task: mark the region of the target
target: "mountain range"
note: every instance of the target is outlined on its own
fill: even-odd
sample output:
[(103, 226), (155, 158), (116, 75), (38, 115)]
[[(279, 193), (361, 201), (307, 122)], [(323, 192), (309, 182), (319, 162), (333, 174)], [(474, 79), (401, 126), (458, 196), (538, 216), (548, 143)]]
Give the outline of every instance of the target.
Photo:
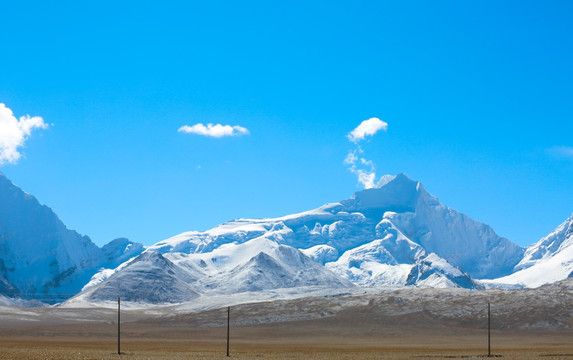
[(57, 302), (73, 297), (75, 302), (102, 303), (116, 300), (118, 296), (135, 303), (181, 303), (207, 296), (222, 296), (241, 293), (256, 294), (284, 288), (306, 290), (361, 287), (456, 287), (479, 290), (488, 287), (535, 287), (567, 278), (573, 271), (573, 216), (546, 237), (528, 248), (524, 248), (496, 234), (491, 227), (443, 205), (418, 182), (403, 174), (383, 177), (376, 188), (356, 192), (349, 199), (324, 205), (314, 210), (272, 219), (237, 219), (203, 232), (189, 231), (147, 247), (125, 239), (116, 239), (100, 249), (87, 237), (67, 228), (50, 209), (0, 175), (0, 293), (8, 297)]

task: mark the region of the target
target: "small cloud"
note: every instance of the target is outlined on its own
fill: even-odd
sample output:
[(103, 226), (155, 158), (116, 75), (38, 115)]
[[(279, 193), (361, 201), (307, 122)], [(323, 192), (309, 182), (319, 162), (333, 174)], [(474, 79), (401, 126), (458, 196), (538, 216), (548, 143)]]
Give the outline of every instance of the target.
[(365, 159), (366, 158), (361, 158), (360, 161), (362, 165), (369, 166), (373, 168), (374, 166), (374, 165), (373, 161)]
[(356, 175), (359, 183), (366, 189), (375, 187), (376, 171), (374, 162), (361, 157), (361, 155), (363, 152), (362, 148), (358, 145), (356, 145), (356, 149), (348, 153), (344, 160), (344, 165), (348, 166), (349, 171)]
[(362, 184), (365, 190), (366, 189), (370, 189), (375, 187), (375, 183), (376, 173), (372, 171), (362, 170), (364, 169), (357, 169), (359, 170), (354, 171), (358, 178), (358, 182)]
[(359, 125), (351, 132), (347, 136), (350, 141), (357, 143), (362, 140), (364, 140), (366, 136), (372, 136), (378, 132), (378, 131), (382, 130), (386, 131), (388, 127), (388, 124), (378, 118), (373, 117), (367, 120), (362, 121), (360, 125)]
[(567, 146), (554, 146), (546, 150), (547, 153), (555, 157), (560, 158), (564, 158), (573, 160), (573, 147)]
[(24, 146), (25, 142), (29, 137), (34, 129), (44, 129), (48, 128), (48, 124), (46, 124), (42, 118), (37, 116), (31, 117), (29, 115), (23, 116), (18, 120), (14, 115), (11, 109), (4, 104), (0, 102), (0, 165), (7, 163), (16, 164), (21, 156), (19, 148)]
[(347, 165), (354, 165), (358, 159), (357, 154), (356, 156), (356, 151), (352, 151), (348, 153), (344, 161), (344, 164)]
[(233, 126), (229, 125), (213, 124), (210, 123), (206, 125), (199, 123), (191, 126), (187, 125), (183, 126), (178, 129), (178, 132), (194, 134), (210, 137), (218, 138), (228, 136), (237, 136), (249, 134), (248, 129), (237, 125)]

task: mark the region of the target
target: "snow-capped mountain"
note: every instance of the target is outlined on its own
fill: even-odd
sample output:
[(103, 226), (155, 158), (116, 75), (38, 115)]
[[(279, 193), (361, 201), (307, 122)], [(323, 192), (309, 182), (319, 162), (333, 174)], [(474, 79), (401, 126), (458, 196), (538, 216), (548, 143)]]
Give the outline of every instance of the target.
[(573, 276), (573, 214), (567, 220), (560, 225), (551, 233), (526, 249), (523, 259), (515, 267), (516, 272), (508, 276), (486, 282), (492, 286), (496, 286), (505, 287), (509, 286), (518, 287), (537, 287), (542, 285), (556, 282)]
[[(160, 242), (148, 248), (144, 254), (114, 270), (105, 269), (96, 274), (78, 297), (89, 302), (112, 300), (120, 293), (135, 301), (170, 302), (201, 295), (214, 295), (256, 292), (285, 288), (310, 287), (398, 286), (457, 287), (479, 289), (483, 287), (471, 277), (494, 277), (511, 273), (515, 265), (521, 260), (524, 250), (506, 239), (500, 237), (488, 226), (444, 206), (434, 197), (425, 191), (421, 184), (402, 174), (384, 177), (377, 188), (357, 192), (350, 199), (325, 205), (314, 210), (272, 219), (239, 219), (225, 223), (205, 232), (190, 231)], [(174, 292), (172, 297), (160, 298), (148, 293), (150, 289), (160, 289), (164, 293)], [(186, 284), (179, 289), (175, 291), (176, 284)], [(159, 288), (158, 281), (166, 285)]]
[(491, 228), (441, 204), (438, 199), (427, 193), (420, 183), (412, 180), (403, 174), (384, 177), (377, 188), (357, 192), (350, 199), (325, 205), (317, 209), (297, 214), (271, 219), (239, 219), (225, 223), (205, 232), (186, 232), (151, 246), (148, 250), (163, 253), (209, 253), (226, 244), (242, 244), (258, 237), (296, 248), (338, 275), (359, 285), (412, 285), (477, 287), (471, 278), (493, 278), (509, 274), (522, 258), (524, 249), (504, 238), (499, 237)]
[(84, 292), (86, 301), (94, 302), (115, 301), (120, 296), (123, 301), (153, 303), (176, 303), (190, 301), (199, 296), (190, 284), (197, 280), (157, 252), (145, 252), (123, 266), (121, 270), (114, 273), (106, 280), (96, 285), (87, 288)]
[(102, 249), (96, 246), (89, 238), (67, 228), (50, 208), (40, 204), (36, 198), (24, 192), (0, 173), (0, 292), (7, 295), (28, 298), (53, 298), (59, 300), (69, 297), (79, 291), (102, 266), (115, 267), (144, 250), (143, 245), (120, 239), (113, 241)]
[[(26, 194), (0, 175), (0, 293), (15, 293), (28, 298), (81, 291), (76, 300), (91, 302), (116, 301), (118, 294), (126, 301), (154, 303), (176, 303), (210, 295), (222, 296), (241, 293), (250, 294), (279, 289), (296, 289), (347, 288), (355, 286), (392, 286), (453, 287), (480, 289), (501, 277), (507, 281), (518, 274), (535, 274), (539, 266), (554, 267), (560, 264), (561, 273), (549, 282), (567, 277), (573, 270), (573, 256), (571, 218), (548, 237), (526, 250), (498, 235), (488, 226), (443, 205), (419, 183), (402, 174), (383, 177), (377, 187), (357, 192), (349, 199), (325, 205), (313, 210), (271, 219), (240, 219), (224, 223), (205, 232), (189, 231), (159, 242), (148, 248), (125, 239), (117, 239), (100, 249), (88, 238), (68, 229), (48, 207), (39, 204), (33, 196)], [(520, 280), (513, 282), (535, 287), (536, 282)]]

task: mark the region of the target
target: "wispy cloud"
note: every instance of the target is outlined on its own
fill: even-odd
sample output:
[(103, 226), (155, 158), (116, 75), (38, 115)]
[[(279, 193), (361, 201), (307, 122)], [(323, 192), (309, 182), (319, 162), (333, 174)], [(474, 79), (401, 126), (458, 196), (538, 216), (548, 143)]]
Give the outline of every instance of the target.
[(187, 125), (183, 126), (178, 129), (178, 132), (194, 134), (210, 137), (220, 138), (221, 137), (232, 136), (236, 136), (249, 134), (248, 129), (237, 125), (233, 126), (229, 125), (214, 124), (210, 123), (206, 125), (199, 123), (191, 126)]
[(359, 183), (366, 189), (375, 187), (376, 175), (376, 167), (373, 161), (366, 159), (363, 155), (364, 151), (358, 143), (367, 136), (372, 136), (381, 130), (386, 131), (388, 126), (387, 123), (377, 118), (371, 118), (364, 121), (351, 132), (347, 136), (348, 139), (355, 144), (355, 148), (348, 153), (344, 161), (344, 163), (352, 173), (356, 175)]
[(21, 156), (19, 148), (23, 147), (26, 141), (29, 137), (34, 129), (46, 129), (48, 126), (41, 117), (36, 116), (30, 117), (29, 115), (23, 116), (18, 120), (14, 115), (11, 109), (4, 104), (0, 102), (0, 165), (7, 163), (17, 163)]
[(363, 140), (368, 136), (372, 136), (381, 130), (387, 131), (388, 124), (378, 118), (374, 117), (363, 121), (351, 132), (347, 136), (350, 141), (357, 143), (362, 140)]
[(358, 182), (366, 189), (375, 187), (376, 172), (375, 174), (375, 164), (371, 161), (361, 157), (363, 152), (362, 148), (357, 144), (357, 148), (349, 152), (345, 158), (344, 163), (352, 173), (356, 175)]
[(569, 146), (555, 146), (546, 150), (547, 153), (555, 157), (561, 158), (565, 158), (573, 160), (573, 147)]

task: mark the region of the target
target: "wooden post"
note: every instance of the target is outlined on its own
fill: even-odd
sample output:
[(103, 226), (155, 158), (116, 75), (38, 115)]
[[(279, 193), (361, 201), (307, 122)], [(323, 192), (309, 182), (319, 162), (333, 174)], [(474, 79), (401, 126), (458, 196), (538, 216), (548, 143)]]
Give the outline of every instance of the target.
[(491, 315), (490, 306), (490, 302), (488, 302), (488, 357), (491, 357)]
[(227, 310), (227, 351), (226, 356), (229, 357), (230, 355), (229, 347), (230, 343), (230, 305)]
[(118, 343), (117, 341), (118, 349), (118, 355), (121, 355), (120, 344), (120, 296), (118, 296), (118, 335)]

